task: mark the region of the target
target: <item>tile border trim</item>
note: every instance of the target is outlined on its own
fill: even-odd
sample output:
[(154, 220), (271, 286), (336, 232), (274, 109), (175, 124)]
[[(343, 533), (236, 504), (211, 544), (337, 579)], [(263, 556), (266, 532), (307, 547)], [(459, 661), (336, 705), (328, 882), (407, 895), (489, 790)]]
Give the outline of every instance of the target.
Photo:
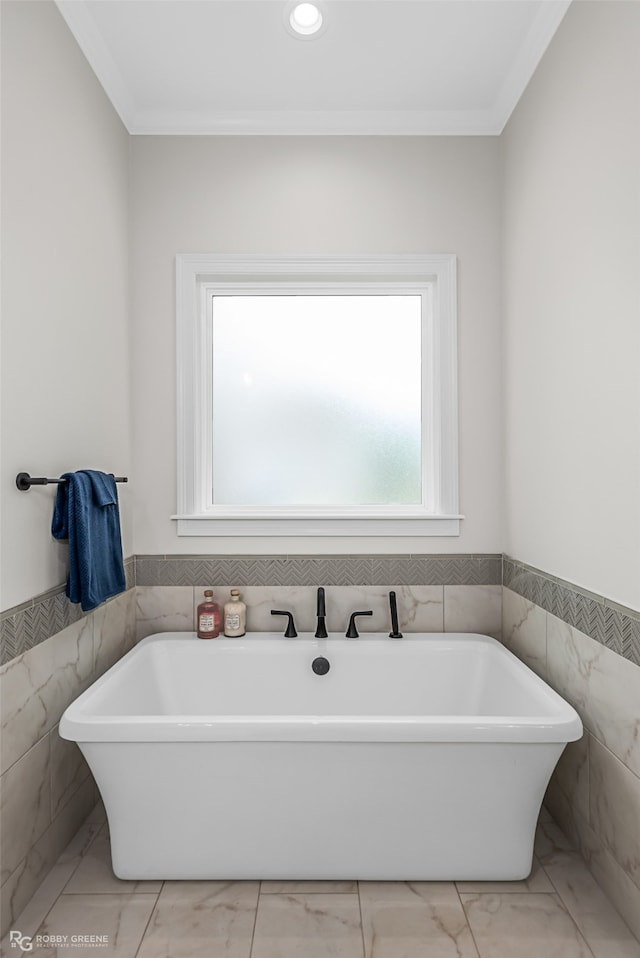
[(256, 586), (319, 586), (434, 585), (500, 585), (502, 578), (502, 558), (500, 554), (455, 554), (441, 555), (241, 556), (136, 556), (136, 586), (213, 586), (219, 585)]
[[(66, 584), (62, 584), (38, 595), (26, 602), (6, 610), (0, 614), (0, 667), (76, 622), (90, 614), (83, 612), (79, 604), (71, 603), (65, 595)], [(124, 561), (125, 572), (126, 592), (135, 586), (135, 557), (131, 556)]]
[(626, 659), (640, 666), (640, 613), (560, 578), (548, 574), (504, 554), (503, 559), (503, 585)]

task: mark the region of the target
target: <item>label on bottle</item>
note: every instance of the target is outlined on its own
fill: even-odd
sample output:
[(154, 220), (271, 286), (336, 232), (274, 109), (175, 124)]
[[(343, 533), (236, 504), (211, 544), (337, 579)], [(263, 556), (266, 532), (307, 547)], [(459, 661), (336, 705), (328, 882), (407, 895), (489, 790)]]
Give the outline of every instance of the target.
[(214, 616), (211, 612), (206, 614), (201, 614), (199, 617), (199, 632), (210, 632), (214, 631), (215, 627), (214, 620)]
[(240, 617), (239, 613), (234, 613), (232, 614), (227, 614), (225, 622), (225, 631), (234, 631), (240, 629)]

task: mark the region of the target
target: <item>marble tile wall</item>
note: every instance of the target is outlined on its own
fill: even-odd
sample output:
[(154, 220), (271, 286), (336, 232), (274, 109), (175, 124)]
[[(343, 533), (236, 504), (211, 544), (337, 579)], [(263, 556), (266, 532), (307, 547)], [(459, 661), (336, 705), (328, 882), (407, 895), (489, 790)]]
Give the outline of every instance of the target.
[(499, 637), (501, 626), (501, 557), (496, 555), (459, 555), (455, 556), (380, 556), (266, 557), (140, 556), (136, 557), (137, 639), (159, 631), (194, 630), (196, 609), (206, 587), (214, 588), (216, 601), (225, 602), (232, 587), (239, 587), (247, 607), (247, 631), (284, 631), (285, 621), (270, 614), (272, 608), (284, 608), (293, 612), (298, 631), (315, 630), (316, 588), (322, 584), (326, 591), (328, 630), (345, 631), (351, 613), (357, 609), (372, 609), (373, 618), (359, 620), (360, 631), (390, 631), (388, 591), (396, 590), (401, 631), (479, 631)]
[(132, 588), (59, 630), (60, 620), (53, 615), (49, 621), (50, 634), (0, 666), (0, 714), (2, 741), (0, 756), (0, 839), (2, 858), (0, 873), (2, 908), (1, 922), (2, 934), (25, 906), (96, 804), (98, 797), (96, 786), (77, 746), (59, 737), (58, 722), (67, 705), (135, 643), (135, 594)]
[(604, 640), (604, 631), (596, 639), (530, 599), (505, 586), (503, 590), (503, 642), (575, 707), (581, 717), (585, 731), (582, 740), (568, 745), (549, 784), (545, 802), (555, 819), (581, 852), (596, 878), (636, 935), (640, 938), (640, 667), (635, 661), (622, 655), (615, 641), (611, 647)]
[[(357, 627), (360, 633), (390, 631), (389, 590), (396, 591), (400, 631), (405, 632), (444, 632), (473, 631), (501, 638), (501, 585), (441, 586), (391, 585), (326, 586), (326, 628), (332, 632), (345, 632), (352, 611), (372, 609), (374, 616), (357, 620)], [(136, 586), (136, 627), (137, 641), (156, 632), (195, 630), (197, 604), (203, 600), (203, 589), (198, 586)], [(247, 631), (285, 632), (286, 618), (271, 616), (271, 609), (286, 609), (293, 612), (297, 632), (315, 631), (317, 588), (310, 586), (248, 586), (241, 589), (242, 600), (247, 604)], [(236, 582), (215, 585), (214, 597), (222, 606)]]

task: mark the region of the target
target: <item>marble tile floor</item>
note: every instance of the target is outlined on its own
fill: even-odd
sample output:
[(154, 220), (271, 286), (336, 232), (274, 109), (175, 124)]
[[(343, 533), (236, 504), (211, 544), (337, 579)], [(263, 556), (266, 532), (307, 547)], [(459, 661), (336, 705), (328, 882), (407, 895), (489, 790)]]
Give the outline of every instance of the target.
[(534, 866), (529, 879), (518, 882), (413, 882), (121, 881), (112, 874), (107, 825), (94, 814), (82, 827), (18, 920), (2, 943), (2, 955), (32, 954), (36, 958), (241, 958), (640, 958), (640, 945), (545, 810), (538, 825)]

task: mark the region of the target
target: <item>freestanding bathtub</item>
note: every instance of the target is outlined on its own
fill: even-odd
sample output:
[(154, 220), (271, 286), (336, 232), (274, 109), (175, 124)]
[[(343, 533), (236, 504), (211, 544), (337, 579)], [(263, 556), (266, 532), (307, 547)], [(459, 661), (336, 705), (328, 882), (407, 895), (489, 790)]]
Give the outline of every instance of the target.
[[(548, 780), (567, 742), (580, 738), (583, 729), (577, 713), (536, 675), (494, 639), (474, 634), (412, 634), (396, 640), (383, 636), (285, 639), (263, 632), (239, 639), (198, 640), (193, 633), (164, 633), (145, 638), (66, 709), (60, 724), (61, 737), (78, 742), (97, 781), (109, 818), (114, 874), (125, 879), (222, 879), (517, 880), (530, 874), (535, 825)], [(311, 666), (319, 657), (327, 660), (330, 670), (318, 675)]]

